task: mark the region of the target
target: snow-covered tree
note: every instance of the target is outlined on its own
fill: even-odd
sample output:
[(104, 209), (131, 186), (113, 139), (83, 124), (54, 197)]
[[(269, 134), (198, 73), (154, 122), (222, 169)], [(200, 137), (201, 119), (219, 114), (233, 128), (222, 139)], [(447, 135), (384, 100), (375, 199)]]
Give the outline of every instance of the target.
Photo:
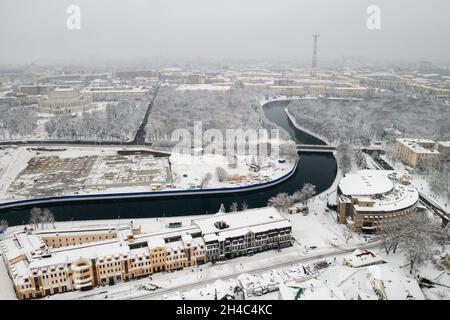
[(55, 221), (53, 213), (47, 208), (46, 208), (42, 211), (41, 222), (42, 224), (46, 226), (48, 225), (46, 224), (51, 224), (54, 229), (55, 227)]
[(8, 228), (8, 224), (7, 220), (3, 219), (1, 220), (0, 221), (0, 234), (4, 232), (6, 232), (4, 231)]
[(366, 158), (363, 152), (359, 149), (355, 149), (354, 155), (355, 163), (359, 169), (367, 169), (367, 163)]
[(343, 175), (344, 175), (350, 171), (352, 167), (352, 146), (349, 144), (344, 143), (346, 144), (340, 144), (337, 148), (337, 158), (338, 166), (341, 170)]
[(418, 266), (426, 260), (430, 258), (432, 245), (434, 240), (433, 236), (435, 233), (436, 228), (434, 223), (425, 213), (413, 212), (410, 215), (396, 223), (383, 224), (379, 231), (379, 233), (383, 240), (385, 249), (388, 254), (392, 249), (394, 254), (397, 248), (402, 251), (410, 266), (410, 273), (413, 274), (417, 266)]
[(40, 208), (36, 207), (35, 207), (30, 210), (29, 223), (34, 226), (32, 227), (36, 230), (38, 226), (41, 221), (42, 211)]
[(205, 174), (201, 181), (200, 186), (202, 189), (206, 187), (209, 183), (212, 177), (211, 172), (210, 174), (209, 172)]
[(227, 171), (223, 168), (222, 167), (218, 167), (217, 166), (216, 171), (217, 178), (219, 182), (223, 182), (227, 180), (228, 176), (228, 175)]
[(226, 209), (223, 203), (222, 202), (219, 209), (219, 213), (225, 213), (226, 211)]
[(268, 202), (268, 206), (270, 206), (274, 207), (278, 210), (284, 212), (293, 202), (293, 198), (286, 193), (280, 193), (275, 196), (269, 199)]
[(308, 200), (312, 198), (316, 193), (316, 188), (313, 184), (309, 183), (305, 183), (302, 188), (300, 192), (303, 194), (303, 198), (305, 203), (308, 204)]
[(346, 242), (347, 245), (348, 243), (348, 241), (353, 238), (353, 233), (349, 228), (348, 226), (345, 226), (343, 230), (343, 235)]
[(230, 212), (235, 212), (239, 211), (238, 203), (237, 202), (233, 202), (230, 207)]
[(248, 203), (245, 201), (244, 200), (241, 204), (241, 211), (244, 211), (248, 209)]

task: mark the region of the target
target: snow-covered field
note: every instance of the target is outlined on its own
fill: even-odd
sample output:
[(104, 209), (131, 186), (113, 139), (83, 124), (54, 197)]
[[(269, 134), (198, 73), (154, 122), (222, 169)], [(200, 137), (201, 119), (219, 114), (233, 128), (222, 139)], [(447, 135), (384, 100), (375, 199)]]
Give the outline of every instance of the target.
[[(235, 164), (230, 166), (226, 157), (217, 155), (192, 157), (179, 154), (173, 154), (169, 157), (158, 157), (147, 154), (118, 155), (118, 152), (136, 150), (153, 151), (145, 147), (139, 149), (111, 147), (76, 147), (72, 146), (48, 147), (42, 146), (38, 148), (10, 147), (0, 150), (0, 199), (6, 201), (16, 199), (28, 199), (37, 197), (101, 193), (105, 194), (131, 192), (146, 192), (160, 190), (177, 190), (218, 188), (247, 186), (259, 184), (277, 179), (286, 175), (294, 169), (295, 161), (278, 162), (279, 158), (268, 158), (260, 162), (259, 171), (255, 172), (251, 167), (252, 160), (244, 156), (237, 156)], [(226, 172), (226, 178), (220, 179), (216, 171), (218, 167), (223, 168)]]

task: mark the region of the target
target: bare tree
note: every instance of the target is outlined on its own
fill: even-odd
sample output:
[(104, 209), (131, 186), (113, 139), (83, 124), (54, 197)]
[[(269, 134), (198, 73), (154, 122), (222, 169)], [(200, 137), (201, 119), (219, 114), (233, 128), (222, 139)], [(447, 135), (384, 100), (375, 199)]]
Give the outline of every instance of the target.
[(441, 253), (445, 253), (446, 251), (446, 246), (449, 242), (450, 238), (450, 223), (448, 223), (444, 226), (443, 226), (439, 223), (434, 223), (433, 226), (433, 231), (432, 233), (434, 241), (436, 241), (441, 247)]
[(273, 197), (268, 200), (268, 206), (270, 206), (274, 207), (278, 210), (284, 212), (293, 202), (293, 198), (286, 193), (280, 193)]
[(1, 220), (0, 221), (0, 234), (5, 232), (8, 227), (8, 223), (7, 220), (3, 219)]
[(348, 243), (348, 242), (352, 237), (353, 239), (353, 232), (347, 227), (349, 226), (345, 227), (344, 227), (343, 231), (343, 235), (346, 242), (347, 245)]
[(316, 193), (316, 188), (313, 184), (309, 183), (305, 183), (302, 188), (301, 192), (303, 195), (306, 205), (308, 204), (308, 200), (313, 197)]
[(225, 213), (226, 211), (225, 207), (223, 203), (222, 202), (219, 209), (219, 213)]
[(233, 202), (230, 207), (230, 212), (237, 212), (239, 208), (238, 209), (238, 204), (237, 202)]
[(366, 158), (364, 154), (360, 149), (356, 149), (354, 153), (355, 164), (361, 169), (366, 169), (367, 167), (367, 163)]
[(228, 174), (226, 170), (225, 169), (221, 167), (217, 167), (216, 170), (217, 180), (218, 178), (219, 182), (224, 182), (228, 178)]
[(55, 227), (55, 221), (53, 213), (47, 208), (46, 207), (43, 211), (42, 216), (42, 220), (45, 225), (50, 224), (51, 224), (54, 229)]
[(37, 229), (39, 224), (41, 221), (42, 210), (39, 208), (35, 207), (30, 210), (30, 212), (29, 223), (34, 226), (32, 227), (35, 229)]
[(208, 185), (212, 177), (211, 173), (207, 172), (209, 173), (206, 173), (204, 177), (203, 177), (201, 181), (200, 186), (202, 189)]
[(337, 148), (337, 159), (338, 165), (344, 175), (350, 171), (352, 166), (352, 146), (348, 144), (340, 144)]
[(395, 254), (401, 235), (403, 224), (401, 220), (400, 222), (395, 222), (382, 224), (378, 229), (377, 233), (380, 235), (383, 241), (383, 246), (387, 255), (392, 251)]
[(426, 214), (415, 212), (406, 217), (402, 225), (401, 235), (399, 241), (399, 247), (403, 252), (410, 265), (410, 272), (412, 275), (419, 264), (430, 258), (433, 239), (432, 235), (434, 227), (432, 222)]
[(305, 194), (300, 190), (293, 193), (295, 194), (292, 195), (294, 202), (299, 202), (304, 203), (305, 199)]

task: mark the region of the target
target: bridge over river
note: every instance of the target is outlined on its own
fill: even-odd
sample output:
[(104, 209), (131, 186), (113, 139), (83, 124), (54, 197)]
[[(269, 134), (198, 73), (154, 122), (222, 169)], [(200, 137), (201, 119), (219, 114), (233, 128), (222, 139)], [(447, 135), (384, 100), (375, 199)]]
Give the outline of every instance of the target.
[(298, 153), (299, 152), (329, 152), (334, 153), (332, 152), (336, 151), (336, 147), (331, 145), (320, 145), (302, 144), (298, 144), (296, 145)]

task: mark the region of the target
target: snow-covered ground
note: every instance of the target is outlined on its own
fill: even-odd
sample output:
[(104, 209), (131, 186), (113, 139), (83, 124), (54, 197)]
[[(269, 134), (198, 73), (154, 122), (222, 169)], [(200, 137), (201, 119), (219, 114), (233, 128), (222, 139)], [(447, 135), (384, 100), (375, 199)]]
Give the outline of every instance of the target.
[[(190, 156), (179, 154), (173, 154), (168, 158), (142, 154), (124, 155), (117, 155), (119, 151), (145, 150), (153, 151), (146, 147), (133, 148), (74, 146), (49, 146), (46, 151), (44, 145), (38, 148), (16, 147), (10, 147), (0, 150), (0, 198), (4, 201), (15, 199), (28, 199), (38, 197), (82, 194), (138, 192), (148, 192), (154, 190), (175, 190), (221, 188), (231, 187), (248, 186), (269, 182), (287, 175), (291, 172), (296, 164), (294, 160), (290, 161), (280, 162), (278, 158), (267, 158), (259, 163), (259, 171), (255, 172), (251, 167), (252, 159), (246, 156), (236, 156), (235, 165), (230, 165), (226, 157), (218, 155)], [(215, 169), (219, 167), (226, 169), (227, 176), (224, 181), (220, 181)], [(209, 172), (210, 180), (202, 185), (202, 181)], [(35, 159), (32, 169), (28, 164), (31, 159)]]
[[(450, 214), (450, 199), (444, 195), (437, 195), (431, 191), (429, 184), (424, 177), (417, 174), (413, 175), (411, 182), (423, 196), (427, 197), (430, 201), (435, 203), (448, 214)], [(398, 170), (402, 172), (408, 173), (407, 167), (400, 162), (401, 161), (396, 161), (394, 165), (385, 155), (380, 155), (381, 158), (392, 166)]]

